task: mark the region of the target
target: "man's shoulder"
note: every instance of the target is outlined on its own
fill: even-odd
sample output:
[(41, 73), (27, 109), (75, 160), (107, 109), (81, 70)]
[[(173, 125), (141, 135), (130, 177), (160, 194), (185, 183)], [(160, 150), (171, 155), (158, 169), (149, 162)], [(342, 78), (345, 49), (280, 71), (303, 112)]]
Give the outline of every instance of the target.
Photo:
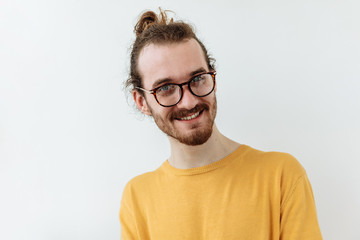
[(149, 183), (149, 181), (152, 181), (155, 177), (156, 179), (157, 174), (158, 174), (156, 169), (155, 171), (151, 171), (149, 172), (143, 173), (134, 177), (128, 181), (127, 185), (134, 185), (138, 186), (139, 185), (143, 185)]
[(149, 172), (144, 173), (134, 177), (130, 180), (127, 183), (124, 190), (124, 194), (128, 193), (129, 194), (133, 194), (136, 192), (147, 192), (148, 190), (157, 180), (162, 175), (160, 169), (156, 169), (156, 170)]
[(305, 174), (305, 170), (298, 160), (294, 156), (290, 154), (285, 152), (273, 151), (263, 151), (259, 150), (249, 147), (249, 150), (245, 153), (246, 164), (253, 165), (259, 168), (268, 169), (294, 174), (299, 175)]

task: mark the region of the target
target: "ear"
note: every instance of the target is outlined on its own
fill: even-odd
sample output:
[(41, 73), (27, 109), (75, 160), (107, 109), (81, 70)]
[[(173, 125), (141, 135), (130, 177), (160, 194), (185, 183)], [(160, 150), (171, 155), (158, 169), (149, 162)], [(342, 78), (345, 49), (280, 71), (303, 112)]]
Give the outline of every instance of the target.
[(133, 96), (133, 98), (136, 104), (138, 109), (143, 113), (147, 115), (151, 116), (151, 112), (147, 104), (145, 97), (140, 93), (136, 90), (133, 90), (132, 94)]

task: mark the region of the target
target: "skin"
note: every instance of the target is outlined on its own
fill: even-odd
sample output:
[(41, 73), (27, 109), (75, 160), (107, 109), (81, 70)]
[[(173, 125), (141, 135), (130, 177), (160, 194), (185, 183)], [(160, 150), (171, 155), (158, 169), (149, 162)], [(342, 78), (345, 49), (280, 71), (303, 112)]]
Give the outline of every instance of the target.
[[(205, 97), (197, 97), (191, 94), (187, 86), (184, 86), (184, 94), (182, 100), (176, 105), (172, 107), (163, 107), (158, 104), (153, 95), (146, 93), (144, 97), (136, 90), (133, 91), (133, 97), (139, 110), (145, 114), (153, 117), (159, 128), (168, 135), (171, 148), (171, 154), (168, 160), (169, 164), (176, 168), (182, 169), (186, 169), (203, 166), (219, 160), (231, 153), (241, 145), (222, 135), (213, 121), (216, 115), (216, 89), (209, 95)], [(158, 81), (165, 82), (182, 83), (188, 81), (195, 71), (209, 72), (205, 59), (204, 54), (200, 46), (193, 38), (179, 43), (174, 43), (158, 45), (151, 44), (143, 48), (139, 56), (138, 63), (139, 69), (143, 82), (143, 87), (149, 90), (159, 86)], [(202, 144), (192, 144), (184, 143), (183, 139), (188, 140), (200, 136), (204, 136)], [(194, 115), (194, 112), (200, 112), (199, 116), (190, 120), (182, 120), (181, 117)]]

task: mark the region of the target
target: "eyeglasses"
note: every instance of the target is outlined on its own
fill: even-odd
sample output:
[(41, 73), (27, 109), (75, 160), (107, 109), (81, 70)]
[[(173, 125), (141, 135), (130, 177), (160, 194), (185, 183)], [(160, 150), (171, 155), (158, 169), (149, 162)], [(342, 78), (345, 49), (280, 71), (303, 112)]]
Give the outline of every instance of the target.
[(136, 89), (139, 89), (147, 93), (154, 95), (155, 99), (161, 106), (166, 107), (171, 107), (179, 103), (183, 96), (183, 86), (187, 85), (191, 93), (195, 96), (200, 97), (204, 97), (210, 94), (214, 90), (215, 86), (215, 78), (216, 72), (207, 72), (205, 73), (201, 73), (194, 76), (188, 81), (180, 84), (172, 83), (168, 83), (155, 88), (151, 90), (147, 90), (136, 86)]

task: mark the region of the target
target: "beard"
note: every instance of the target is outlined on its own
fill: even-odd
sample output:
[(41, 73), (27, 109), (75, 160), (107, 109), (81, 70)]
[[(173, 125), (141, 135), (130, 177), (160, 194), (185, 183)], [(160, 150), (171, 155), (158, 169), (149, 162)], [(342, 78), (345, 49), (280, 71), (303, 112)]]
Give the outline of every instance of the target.
[[(161, 116), (157, 114), (151, 109), (150, 110), (155, 122), (161, 131), (162, 131), (167, 135), (177, 140), (181, 143), (192, 146), (200, 145), (206, 142), (210, 137), (212, 133), (217, 110), (217, 106), (216, 97), (214, 97), (214, 101), (210, 104), (206, 103), (202, 103), (198, 104), (191, 110), (181, 109), (172, 112), (168, 115), (166, 119)], [(190, 133), (185, 133), (176, 128), (174, 123), (180, 118), (193, 114), (199, 112), (201, 115), (204, 114), (202, 117), (206, 117), (208, 118), (206, 122), (204, 121), (191, 125), (190, 129)]]

